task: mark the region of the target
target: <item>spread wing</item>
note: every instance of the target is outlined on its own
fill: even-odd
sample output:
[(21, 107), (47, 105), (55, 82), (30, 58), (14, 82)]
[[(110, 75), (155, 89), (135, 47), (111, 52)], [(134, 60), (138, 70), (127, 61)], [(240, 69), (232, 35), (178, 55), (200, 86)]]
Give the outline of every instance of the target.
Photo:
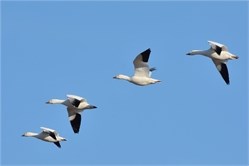
[(228, 49), (225, 45), (212, 41), (208, 41), (208, 42), (213, 50), (219, 55), (220, 55), (222, 51), (228, 51)]
[(134, 76), (135, 74), (135, 76), (150, 77), (149, 75), (150, 71), (148, 63), (149, 58), (151, 50), (149, 49), (146, 50), (138, 55), (134, 60), (133, 62), (135, 70)]
[(80, 104), (82, 102), (87, 101), (85, 99), (79, 96), (73, 95), (67, 95), (68, 99), (72, 105), (73, 106), (77, 108)]
[(213, 60), (214, 63), (217, 69), (220, 73), (222, 77), (226, 83), (226, 84), (230, 84), (229, 78), (229, 74), (227, 66), (224, 62), (216, 61), (218, 60)]
[(153, 71), (157, 70), (156, 69), (155, 67), (151, 68), (149, 70), (149, 77), (151, 77)]
[(56, 136), (59, 134), (55, 131), (55, 130), (44, 127), (41, 127), (42, 131), (43, 132), (47, 134), (53, 138), (55, 140), (57, 140)]
[(57, 142), (53, 142), (57, 147), (61, 148), (60, 142), (59, 141)]
[(71, 124), (72, 128), (74, 132), (75, 133), (79, 133), (81, 122), (81, 116), (80, 114), (76, 112), (74, 108), (69, 108), (69, 107), (67, 108), (69, 120)]

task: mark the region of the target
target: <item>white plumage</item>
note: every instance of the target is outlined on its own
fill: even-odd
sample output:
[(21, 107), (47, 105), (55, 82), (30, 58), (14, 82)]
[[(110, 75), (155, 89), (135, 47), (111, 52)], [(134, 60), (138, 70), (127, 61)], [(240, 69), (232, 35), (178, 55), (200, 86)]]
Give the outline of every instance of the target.
[(86, 109), (93, 109), (98, 107), (91, 105), (88, 103), (87, 103), (86, 99), (83, 98), (79, 96), (73, 95), (67, 95), (67, 99), (65, 100), (56, 99), (52, 99), (45, 103), (50, 104), (62, 104), (66, 106), (67, 106), (67, 110), (69, 119), (74, 133), (79, 133), (81, 121), (81, 116), (80, 112), (84, 111)]
[(151, 84), (154, 84), (162, 81), (155, 79), (151, 78), (151, 72), (155, 70), (155, 68), (149, 68), (148, 62), (151, 50), (149, 49), (146, 50), (138, 55), (134, 60), (133, 62), (134, 68), (134, 75), (131, 77), (124, 75), (120, 74), (112, 78), (119, 79), (120, 79), (128, 81), (137, 85), (143, 86)]
[(226, 63), (227, 63), (228, 60), (232, 60), (240, 58), (238, 56), (234, 55), (228, 51), (228, 48), (224, 45), (217, 42), (212, 41), (208, 41), (211, 47), (207, 50), (193, 50), (190, 52), (186, 54), (189, 55), (197, 55), (197, 54), (206, 56), (207, 57), (211, 58), (217, 69), (220, 73), (226, 83), (226, 84), (230, 84), (229, 75)]
[(48, 128), (44, 127), (40, 127), (42, 130), (43, 131), (39, 133), (29, 132), (24, 133), (22, 136), (29, 137), (34, 137), (47, 142), (51, 142), (55, 144), (57, 147), (61, 148), (60, 141), (66, 141), (66, 139), (60, 136), (59, 135), (55, 130)]

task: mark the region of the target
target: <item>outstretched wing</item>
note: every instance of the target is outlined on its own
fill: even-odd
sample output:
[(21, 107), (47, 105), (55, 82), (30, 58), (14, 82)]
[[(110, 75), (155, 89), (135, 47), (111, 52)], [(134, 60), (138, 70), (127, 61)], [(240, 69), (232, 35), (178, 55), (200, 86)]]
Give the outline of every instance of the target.
[(67, 97), (70, 98), (76, 99), (79, 100), (86, 100), (84, 98), (76, 95), (72, 95), (68, 94)]
[(60, 142), (59, 141), (57, 142), (53, 142), (57, 147), (61, 148)]
[(79, 133), (81, 122), (81, 115), (75, 111), (75, 109), (67, 107), (69, 108), (67, 108), (69, 120), (71, 124), (72, 128), (74, 132), (75, 133)]
[(77, 108), (80, 104), (81, 102), (86, 101), (85, 99), (79, 96), (73, 95), (67, 95), (68, 99), (73, 106)]
[(213, 50), (219, 55), (220, 55), (222, 51), (228, 51), (228, 49), (225, 45), (212, 41), (208, 41), (208, 42)]
[(40, 127), (43, 131), (45, 133), (52, 137), (54, 140), (57, 140), (56, 136), (59, 134), (55, 131), (55, 130), (44, 127)]
[(151, 77), (153, 71), (157, 70), (155, 69), (157, 68), (153, 67), (149, 69), (149, 77)]
[(214, 63), (217, 69), (220, 73), (222, 77), (226, 83), (226, 84), (230, 84), (229, 78), (229, 74), (227, 66), (224, 62), (216, 61), (218, 60), (213, 60)]
[(148, 63), (149, 58), (151, 50), (149, 49), (146, 50), (138, 55), (134, 60), (133, 62), (135, 70), (135, 71), (134, 75), (136, 76), (149, 77), (149, 73), (150, 71)]

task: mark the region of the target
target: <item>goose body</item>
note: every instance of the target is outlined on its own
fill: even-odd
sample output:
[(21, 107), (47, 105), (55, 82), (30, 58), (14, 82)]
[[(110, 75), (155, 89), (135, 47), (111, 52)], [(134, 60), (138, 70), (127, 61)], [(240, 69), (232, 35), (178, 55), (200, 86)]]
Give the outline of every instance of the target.
[(120, 74), (112, 78), (118, 79), (125, 80), (137, 85), (142, 86), (153, 84), (154, 84), (158, 82), (162, 82), (159, 80), (151, 78), (151, 75), (152, 71), (157, 70), (154, 68), (149, 68), (148, 62), (151, 51), (152, 50), (148, 49), (138, 55), (134, 60), (133, 62), (134, 68), (134, 75), (130, 77), (125, 75)]
[(44, 127), (41, 127), (42, 131), (40, 133), (28, 132), (25, 133), (21, 136), (30, 137), (34, 137), (41, 140), (48, 142), (50, 142), (54, 143), (57, 147), (61, 148), (60, 141), (66, 141), (66, 139), (60, 136), (59, 135), (55, 130)]
[(69, 120), (71, 124), (72, 128), (74, 132), (75, 133), (79, 133), (81, 121), (81, 116), (80, 112), (84, 111), (86, 109), (93, 109), (98, 107), (91, 105), (83, 98), (79, 96), (73, 95), (67, 95), (67, 99), (66, 100), (56, 99), (52, 99), (45, 103), (50, 104), (62, 104), (66, 106), (67, 108), (67, 109)]
[(230, 84), (229, 75), (228, 69), (226, 64), (228, 60), (232, 60), (240, 58), (239, 57), (229, 52), (227, 46), (224, 45), (217, 42), (212, 41), (208, 41), (208, 42), (211, 47), (207, 50), (193, 50), (190, 52), (186, 54), (189, 55), (203, 55), (207, 57), (211, 58), (217, 69), (220, 73), (226, 84)]

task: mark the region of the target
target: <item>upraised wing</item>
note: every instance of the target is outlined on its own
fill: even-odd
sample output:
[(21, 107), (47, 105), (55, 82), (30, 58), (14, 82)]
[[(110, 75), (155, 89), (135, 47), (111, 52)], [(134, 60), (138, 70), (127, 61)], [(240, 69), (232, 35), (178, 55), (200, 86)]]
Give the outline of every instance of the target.
[(141, 53), (135, 58), (133, 62), (135, 70), (134, 76), (135, 74), (135, 76), (150, 77), (149, 75), (150, 71), (148, 63), (149, 58), (151, 50), (149, 49), (151, 48), (148, 49)]
[(208, 41), (209, 44), (214, 51), (219, 55), (220, 55), (222, 51), (228, 51), (228, 49), (225, 45), (212, 41)]
[(40, 127), (44, 133), (46, 133), (50, 136), (55, 140), (57, 140), (56, 136), (59, 134), (54, 130), (49, 128), (44, 127)]
[(76, 95), (72, 95), (68, 94), (67, 97), (70, 98), (76, 99), (79, 100), (86, 100), (84, 98)]
[(80, 104), (82, 102), (87, 101), (85, 99), (79, 96), (73, 95), (67, 95), (68, 99), (73, 106), (77, 108)]

